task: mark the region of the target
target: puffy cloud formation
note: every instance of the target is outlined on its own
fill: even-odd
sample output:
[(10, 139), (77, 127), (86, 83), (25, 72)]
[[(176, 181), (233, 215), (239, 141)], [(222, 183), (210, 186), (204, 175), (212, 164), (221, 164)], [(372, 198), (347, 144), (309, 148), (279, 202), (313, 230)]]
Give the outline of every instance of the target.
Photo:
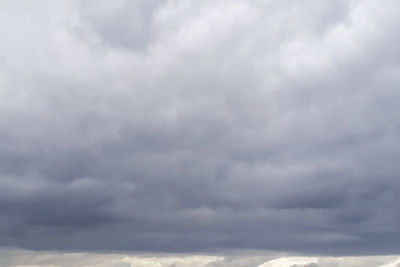
[(332, 254), (391, 254), (399, 252), (400, 135), (400, 62), (398, 46), (400, 39), (400, 4), (397, 0), (308, 1), (176, 0), (163, 1), (155, 0), (42, 0), (2, 0), (0, 7), (0, 245), (35, 249), (84, 250), (201, 251), (240, 249), (264, 249)]
[(246, 253), (241, 252), (239, 256), (222, 256), (174, 254), (143, 255), (121, 254), (78, 253), (42, 252), (38, 252), (9, 249), (0, 251), (0, 263), (2, 267), (73, 267), (77, 266), (92, 267), (397, 267), (400, 263), (400, 256), (338, 257), (309, 257), (287, 256), (279, 256), (272, 254), (268, 256), (262, 256), (262, 254)]

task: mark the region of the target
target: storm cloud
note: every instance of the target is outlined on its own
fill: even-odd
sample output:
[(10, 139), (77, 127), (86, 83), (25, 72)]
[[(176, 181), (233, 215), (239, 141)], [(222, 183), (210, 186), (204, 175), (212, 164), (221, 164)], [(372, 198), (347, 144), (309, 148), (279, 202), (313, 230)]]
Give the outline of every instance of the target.
[(32, 249), (76, 250), (124, 250), (190, 252), (245, 249), (292, 251), (300, 253), (347, 254), (399, 254), (400, 192), (400, 54), (397, 46), (400, 41), (400, 3), (394, 0), (308, 1), (231, 1), (144, 0), (56, 1), (2, 0), (0, 6), (0, 245)]

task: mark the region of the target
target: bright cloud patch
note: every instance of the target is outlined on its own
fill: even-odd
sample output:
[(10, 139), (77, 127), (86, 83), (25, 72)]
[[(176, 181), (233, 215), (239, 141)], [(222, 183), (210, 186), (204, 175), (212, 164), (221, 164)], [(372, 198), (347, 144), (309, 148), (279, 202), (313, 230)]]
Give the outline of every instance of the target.
[(131, 254), (110, 254), (88, 253), (37, 252), (17, 250), (2, 250), (0, 253), (0, 265), (3, 267), (13, 267), (17, 266), (24, 267), (72, 267), (76, 266), (95, 267), (201, 267), (249, 267), (253, 266), (262, 267), (346, 267), (396, 267), (400, 260), (400, 256), (340, 257), (308, 257), (288, 256), (284, 257), (275, 255), (268, 253), (264, 254), (260, 253), (245, 253), (241, 252), (235, 256), (215, 256), (179, 254), (139, 254), (135, 255)]

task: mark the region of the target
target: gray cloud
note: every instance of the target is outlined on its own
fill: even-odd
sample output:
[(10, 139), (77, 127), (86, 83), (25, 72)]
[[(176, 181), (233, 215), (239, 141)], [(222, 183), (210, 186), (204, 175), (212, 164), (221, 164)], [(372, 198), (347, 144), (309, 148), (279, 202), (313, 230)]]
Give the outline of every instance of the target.
[(331, 254), (380, 254), (398, 253), (399, 191), (398, 172), (400, 121), (398, 114), (399, 54), (396, 44), (399, 39), (398, 16), (399, 6), (396, 1), (238, 1), (61, 1), (3, 1), (0, 5), (0, 237), (0, 245), (36, 249), (182, 251), (208, 251), (236, 249), (264, 249)]

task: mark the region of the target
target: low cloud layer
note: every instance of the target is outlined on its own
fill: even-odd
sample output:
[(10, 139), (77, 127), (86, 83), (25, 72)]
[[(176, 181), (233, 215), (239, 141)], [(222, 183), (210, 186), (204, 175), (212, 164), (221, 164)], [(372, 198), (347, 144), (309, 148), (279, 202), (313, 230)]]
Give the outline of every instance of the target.
[(51, 1), (5, 0), (0, 5), (0, 245), (36, 249), (75, 250), (124, 250), (192, 252), (240, 249), (254, 249), (332, 254), (398, 254), (400, 239), (399, 225), (400, 121), (398, 104), (400, 99), (400, 60), (397, 46), (400, 40), (400, 4), (396, 0), (313, 1), (220, 1), (152, 0)]
[(346, 267), (397, 267), (400, 263), (400, 256), (340, 257), (310, 257), (288, 256), (280, 256), (272, 254), (268, 256), (258, 253), (240, 252), (239, 255), (231, 256), (176, 254), (120, 254), (82, 253), (37, 252), (21, 250), (10, 249), (6, 250), (0, 250), (0, 265), (3, 267), (73, 267), (77, 266), (94, 267), (240, 267)]

